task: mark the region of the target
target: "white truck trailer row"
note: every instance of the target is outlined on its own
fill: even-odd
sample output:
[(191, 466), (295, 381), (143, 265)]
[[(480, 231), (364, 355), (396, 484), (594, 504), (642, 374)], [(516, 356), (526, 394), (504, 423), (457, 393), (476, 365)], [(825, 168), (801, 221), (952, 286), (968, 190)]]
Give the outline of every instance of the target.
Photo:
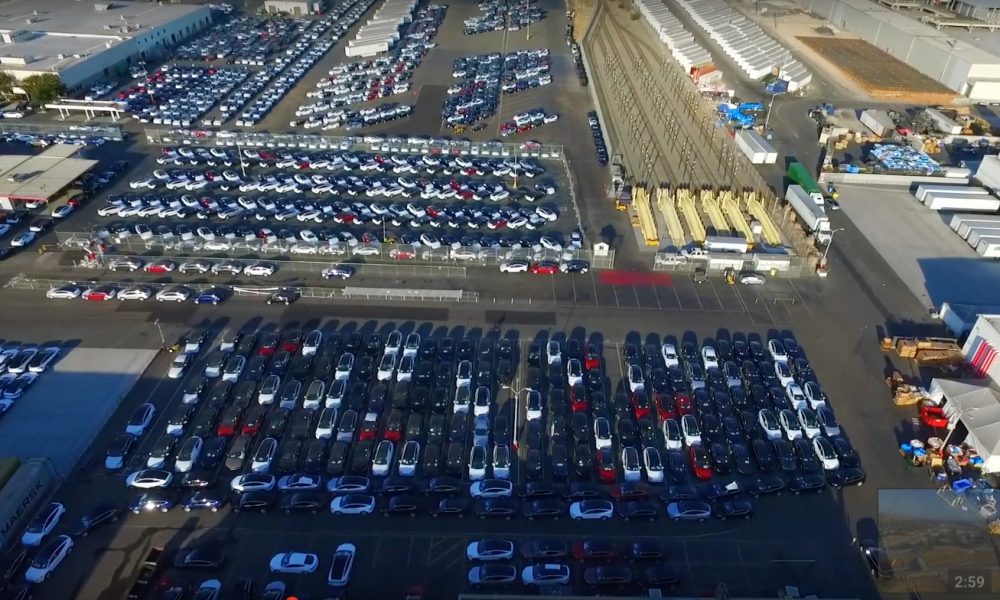
[(1000, 215), (993, 216), (974, 213), (968, 214), (959, 213), (952, 216), (949, 225), (962, 239), (967, 239), (971, 230), (980, 227), (990, 227), (995, 226), (1000, 227)]
[(933, 193), (937, 194), (956, 195), (985, 196), (989, 196), (989, 191), (984, 188), (976, 186), (956, 185), (919, 184), (914, 194), (918, 201), (925, 202), (927, 195)]
[(1000, 210), (1000, 199), (990, 195), (975, 195), (959, 193), (941, 192), (928, 192), (923, 200), (923, 204), (932, 210), (957, 211), (994, 213)]
[(747, 129), (736, 132), (736, 143), (740, 150), (745, 154), (752, 164), (774, 164), (777, 160), (777, 151), (766, 140), (755, 131)]
[(817, 242), (821, 244), (828, 244), (832, 237), (830, 222), (823, 206), (815, 202), (813, 198), (805, 189), (798, 185), (789, 185), (787, 190), (785, 199), (795, 211), (807, 232), (813, 234)]

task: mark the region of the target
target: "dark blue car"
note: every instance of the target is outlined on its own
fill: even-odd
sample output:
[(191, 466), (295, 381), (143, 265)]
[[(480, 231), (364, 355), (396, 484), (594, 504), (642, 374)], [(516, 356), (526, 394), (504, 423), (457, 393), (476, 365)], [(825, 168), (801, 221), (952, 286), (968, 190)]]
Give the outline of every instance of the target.
[(197, 304), (211, 304), (216, 305), (226, 299), (227, 295), (226, 291), (221, 288), (211, 288), (194, 297), (194, 302)]
[(188, 495), (184, 498), (181, 504), (184, 511), (189, 512), (193, 510), (209, 510), (216, 513), (221, 508), (224, 503), (224, 498), (209, 491), (199, 490)]
[(166, 492), (157, 492), (153, 491), (140, 494), (135, 497), (129, 504), (129, 510), (136, 514), (153, 511), (167, 512), (175, 505), (174, 495)]

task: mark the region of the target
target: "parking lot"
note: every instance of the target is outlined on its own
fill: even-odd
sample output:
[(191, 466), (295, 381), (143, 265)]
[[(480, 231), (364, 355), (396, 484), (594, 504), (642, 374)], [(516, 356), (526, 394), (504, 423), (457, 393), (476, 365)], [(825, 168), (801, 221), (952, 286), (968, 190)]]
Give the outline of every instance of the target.
[[(815, 589), (837, 589), (839, 584), (825, 566), (826, 552), (771, 538), (768, 523), (789, 512), (825, 510), (839, 492), (754, 499), (751, 520), (670, 523), (666, 511), (667, 502), (690, 496), (702, 498), (709, 484), (737, 480), (743, 487), (759, 475), (756, 468), (701, 480), (684, 459), (677, 470), (669, 470), (672, 442), (662, 436), (661, 410), (683, 410), (691, 381), (664, 373), (662, 343), (671, 343), (694, 364), (702, 343), (719, 348), (720, 358), (728, 352), (767, 355), (744, 342), (764, 339), (755, 332), (700, 340), (690, 332), (677, 332), (678, 337), (632, 333), (618, 339), (577, 329), (569, 337), (543, 329), (486, 331), (418, 323), (402, 325), (399, 338), (391, 334), (400, 325), (370, 321), (318, 324), (323, 337), (309, 366), (300, 354), (317, 340), (305, 334), (290, 361), (280, 357), (295, 339), (292, 330), (308, 332), (303, 321), (283, 328), (274, 356), (260, 356), (273, 325), (263, 324), (252, 347), (245, 337), (232, 352), (246, 352), (249, 360), (235, 382), (204, 378), (206, 364), (215, 362), (218, 346), (236, 327), (211, 331), (188, 368), (177, 380), (164, 377), (174, 355), (161, 355), (146, 377), (163, 378), (153, 395), (131, 396), (93, 448), (85, 456), (66, 502), (70, 507), (69, 524), (99, 499), (125, 507), (140, 494), (159, 490), (127, 490), (124, 475), (149, 465), (149, 453), (166, 438), (175, 437), (174, 453), (187, 437), (201, 433), (208, 449), (221, 432), (223, 448), (235, 443), (247, 426), (258, 428), (243, 462), (203, 456), (190, 472), (175, 472), (169, 500), (180, 503), (193, 491), (209, 492), (227, 504), (217, 512), (185, 512), (176, 505), (165, 513), (143, 511), (78, 542), (86, 556), (92, 547), (106, 561), (137, 561), (153, 544), (176, 548), (207, 527), (240, 545), (240, 553), (230, 553), (220, 574), (227, 586), (257, 574), (272, 554), (293, 550), (319, 553), (322, 568), (313, 576), (280, 576), (294, 593), (319, 593), (326, 587), (323, 577), (332, 547), (347, 540), (359, 547), (355, 574), (397, 568), (375, 583), (364, 577), (351, 587), (393, 596), (414, 583), (443, 590), (469, 589), (464, 573), (475, 564), (465, 558), (465, 545), (484, 537), (514, 540), (518, 552), (532, 540), (566, 543), (569, 550), (584, 540), (611, 542), (656, 541), (664, 545), (665, 558), (628, 564), (637, 575), (656, 562), (668, 564), (682, 590), (694, 593), (714, 589), (720, 567), (739, 576), (741, 589), (768, 589), (777, 577), (808, 577)], [(231, 477), (250, 471), (256, 445), (272, 434), (280, 442), (268, 471), (278, 476), (308, 470), (322, 479), (322, 490), (330, 477), (356, 474), (367, 477), (379, 512), (394, 498), (414, 498), (417, 516), (344, 515), (321, 518), (284, 513), (276, 506), (263, 516), (256, 511), (234, 514), (228, 504), (240, 498), (228, 493)], [(502, 516), (475, 518), (488, 502), (469, 498), (469, 458), (476, 440), (475, 405), (456, 409), (456, 381), (464, 381), (463, 359), (473, 364), (471, 390), (484, 386), (490, 391), (487, 478), (499, 473), (492, 448), (504, 442), (503, 421), (511, 428), (509, 478), (517, 495), (527, 490), (530, 497), (510, 500), (514, 511), (509, 521)], [(302, 379), (304, 391), (314, 376), (336, 381), (340, 356), (353, 350), (358, 357), (339, 408), (341, 415), (358, 403), (359, 424), (351, 442), (316, 439), (314, 430), (324, 408), (279, 408), (289, 380)], [(156, 415), (118, 472), (105, 469), (104, 451), (142, 402), (153, 403)], [(624, 483), (621, 442), (635, 435), (635, 446), (663, 453), (664, 484), (649, 483), (649, 469), (642, 465), (644, 483)], [(611, 523), (570, 521), (564, 492), (615, 500)], [(79, 594), (101, 597), (100, 591), (123, 592), (131, 582), (128, 575), (84, 578), (80, 561), (70, 560), (59, 573), (79, 585)], [(461, 535), (442, 533), (442, 525), (457, 515), (429, 516), (445, 494), (424, 493), (427, 485), (445, 488), (453, 480), (467, 512)], [(409, 341), (417, 359), (408, 387), (377, 369), (384, 355), (400, 343), (399, 356), (411, 354), (405, 343), (411, 331), (421, 336)], [(604, 417), (614, 424), (613, 484), (592, 461), (598, 454), (592, 420)], [(399, 436), (389, 478), (371, 475), (378, 441)], [(415, 478), (398, 476), (399, 458), (406, 441), (421, 441), (421, 457)], [(259, 405), (260, 384), (283, 368), (289, 369), (275, 405)], [(648, 404), (629, 393), (628, 363), (645, 368)], [(656, 508), (656, 523), (623, 520), (619, 514), (630, 501)], [(689, 402), (699, 419), (728, 409), (720, 396), (703, 402), (696, 391)], [(571, 569), (570, 589), (591, 594), (593, 588), (582, 581), (584, 569), (597, 563), (565, 558)], [(516, 412), (512, 393), (498, 379), (516, 390), (530, 384), (542, 390), (541, 418), (528, 391), (520, 390)], [(176, 419), (187, 395), (203, 389), (185, 425)], [(319, 512), (329, 514), (330, 492), (302, 492), (302, 504), (316, 496)], [(525, 517), (538, 509), (530, 496), (559, 508), (558, 517)], [(194, 582), (204, 578), (186, 570), (164, 571), (175, 582)], [(583, 384), (567, 385), (585, 363), (596, 376)], [(339, 457), (338, 444), (348, 449), (343, 459), (316, 459), (318, 446)], [(811, 465), (794, 463), (779, 477), (791, 480)], [(378, 427), (366, 426), (362, 413), (378, 413)], [(587, 427), (575, 431), (573, 414), (586, 415)], [(179, 422), (184, 429), (166, 437), (165, 426)], [(556, 365), (550, 338), (559, 342), (560, 368)], [(36, 597), (59, 597), (43, 584)], [(283, 433), (274, 420), (279, 414), (288, 419)], [(187, 471), (168, 458), (164, 469)], [(92, 502), (77, 499), (84, 490), (92, 490)], [(306, 413), (313, 415), (312, 429), (301, 424)], [(568, 465), (552, 459), (562, 454), (568, 448)], [(532, 563), (521, 556), (510, 563), (522, 567)], [(763, 431), (747, 430), (747, 436), (765, 438)], [(441, 447), (437, 464), (426, 458)], [(715, 436), (710, 416), (705, 436)], [(643, 423), (652, 421), (652, 432), (642, 433)], [(394, 491), (377, 493), (390, 480)], [(410, 501), (398, 500), (393, 506), (400, 510)], [(231, 387), (228, 401), (218, 389)]]

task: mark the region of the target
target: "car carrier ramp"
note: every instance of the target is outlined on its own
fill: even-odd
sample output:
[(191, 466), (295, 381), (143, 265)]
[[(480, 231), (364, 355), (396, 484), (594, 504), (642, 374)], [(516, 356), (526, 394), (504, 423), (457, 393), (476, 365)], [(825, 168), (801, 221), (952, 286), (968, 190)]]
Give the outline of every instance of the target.
[(763, 204), (756, 194), (752, 193), (748, 193), (746, 197), (746, 203), (748, 212), (761, 224), (762, 230), (762, 236), (767, 244), (774, 246), (781, 245), (781, 236), (778, 230)]
[(679, 217), (676, 210), (674, 197), (670, 189), (661, 187), (656, 189), (657, 206), (664, 219), (668, 233), (674, 246), (679, 249), (684, 246), (685, 241), (684, 231)]
[(677, 188), (676, 193), (677, 203), (681, 213), (687, 225), (692, 238), (696, 243), (700, 244), (704, 243), (707, 234), (699, 212), (697, 210), (691, 190), (686, 188)]

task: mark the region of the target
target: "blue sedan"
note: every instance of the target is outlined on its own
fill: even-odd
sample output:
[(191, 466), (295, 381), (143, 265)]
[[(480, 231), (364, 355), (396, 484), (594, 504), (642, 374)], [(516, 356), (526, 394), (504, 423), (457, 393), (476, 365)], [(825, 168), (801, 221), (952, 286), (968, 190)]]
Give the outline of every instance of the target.
[(227, 296), (227, 292), (221, 288), (211, 288), (193, 298), (196, 304), (211, 304), (216, 305), (225, 300)]
[(182, 509), (187, 512), (194, 510), (209, 510), (212, 512), (216, 512), (221, 508), (224, 503), (224, 498), (218, 495), (208, 491), (196, 491), (186, 496), (181, 503)]
[(167, 512), (173, 507), (175, 503), (174, 498), (171, 494), (163, 492), (148, 492), (137, 495), (129, 505), (129, 510), (135, 514), (154, 511)]

